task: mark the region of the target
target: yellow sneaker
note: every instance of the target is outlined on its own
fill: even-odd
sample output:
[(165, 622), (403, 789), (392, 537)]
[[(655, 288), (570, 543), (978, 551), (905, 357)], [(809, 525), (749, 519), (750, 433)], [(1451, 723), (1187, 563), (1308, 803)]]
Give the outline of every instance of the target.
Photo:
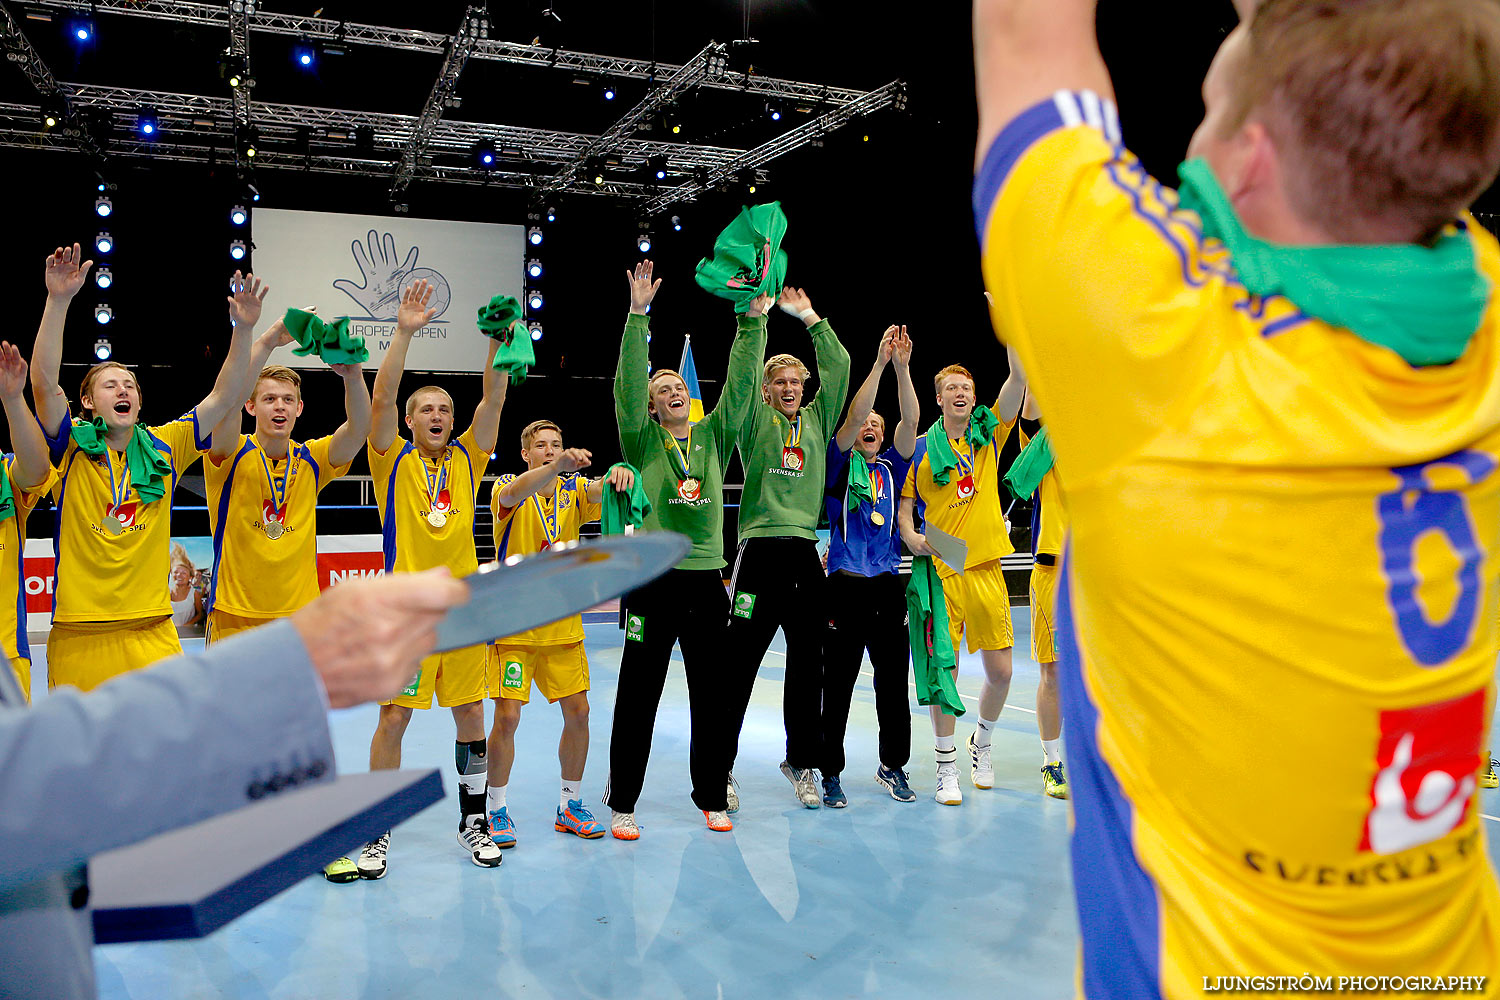
[(1478, 783), (1481, 788), (1495, 789), (1500, 786), (1500, 774), (1497, 774), (1496, 765), (1500, 762), (1486, 754), (1487, 764), (1484, 770), (1480, 771)]
[(352, 860), (346, 857), (341, 857), (330, 863), (323, 870), (323, 877), (328, 881), (333, 883), (342, 884), (355, 881), (360, 877), (357, 868)]
[(1044, 788), (1045, 794), (1051, 797), (1062, 799), (1068, 798), (1068, 785), (1065, 777), (1063, 762), (1058, 762), (1044, 765), (1041, 769), (1044, 780)]

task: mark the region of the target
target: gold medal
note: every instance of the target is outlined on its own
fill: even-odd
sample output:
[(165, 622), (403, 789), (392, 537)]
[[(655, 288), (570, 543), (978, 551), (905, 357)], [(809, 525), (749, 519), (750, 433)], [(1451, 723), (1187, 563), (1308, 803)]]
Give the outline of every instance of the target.
[(107, 533), (113, 536), (119, 536), (123, 534), (125, 530), (123, 523), (115, 516), (112, 514), (106, 516), (102, 522), (102, 526)]
[(870, 517), (871, 522), (877, 526), (883, 526), (886, 520), (883, 514), (878, 511), (872, 511)]
[(284, 526), (277, 521), (267, 520), (263, 525), (263, 530), (267, 538), (272, 540), (279, 539), (284, 534), (285, 530)]
[(447, 517), (445, 513), (436, 510), (432, 510), (426, 515), (426, 519), (431, 526), (435, 528), (441, 528), (447, 523)]
[(682, 481), (682, 487), (684, 491), (688, 493), (697, 494), (701, 486), (700, 481), (695, 478), (690, 477)]

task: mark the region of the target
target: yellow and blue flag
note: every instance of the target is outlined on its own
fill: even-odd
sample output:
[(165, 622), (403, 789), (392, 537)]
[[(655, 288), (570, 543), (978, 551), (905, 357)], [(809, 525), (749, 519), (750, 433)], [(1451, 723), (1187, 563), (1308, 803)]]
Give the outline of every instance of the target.
[(696, 424), (704, 419), (704, 405), (702, 392), (699, 383), (690, 344), (690, 335), (685, 335), (684, 349), (679, 367), (679, 372), (690, 397), (690, 422)]

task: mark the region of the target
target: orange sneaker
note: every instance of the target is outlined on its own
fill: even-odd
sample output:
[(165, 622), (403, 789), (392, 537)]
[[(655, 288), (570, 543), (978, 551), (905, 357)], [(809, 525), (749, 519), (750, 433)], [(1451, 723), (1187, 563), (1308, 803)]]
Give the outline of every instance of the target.
[(614, 838), (626, 841), (634, 841), (639, 839), (640, 831), (633, 813), (612, 812), (610, 831)]
[(718, 832), (725, 832), (732, 831), (733, 825), (726, 811), (719, 810), (714, 811), (703, 811), (709, 829)]

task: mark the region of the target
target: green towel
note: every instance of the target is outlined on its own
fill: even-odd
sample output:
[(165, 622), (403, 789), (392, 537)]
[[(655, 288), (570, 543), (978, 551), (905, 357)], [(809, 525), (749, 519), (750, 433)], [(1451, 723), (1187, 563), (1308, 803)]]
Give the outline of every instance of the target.
[(288, 309), (282, 322), (299, 346), (292, 352), (298, 356), (317, 355), (327, 364), (340, 364), (363, 363), (369, 360), (369, 353), (363, 339), (352, 336), (348, 331), (349, 317), (341, 317), (328, 324), (313, 313), (298, 309)]
[[(948, 439), (942, 418), (940, 415), (926, 433), (927, 455), (934, 483), (945, 486), (949, 481), (951, 470), (957, 467), (957, 460)], [(977, 453), (978, 449), (990, 443), (999, 420), (988, 407), (982, 405), (975, 408), (971, 415), (965, 434), (972, 454)]]
[(11, 467), (6, 467), (0, 475), (0, 522), (17, 514), (11, 478)]
[(848, 472), (847, 508), (851, 510), (857, 508), (862, 501), (875, 502), (868, 467), (863, 455), (856, 450), (850, 457)]
[[(133, 429), (131, 440), (127, 445), (125, 453), (130, 482), (143, 503), (150, 503), (162, 498), (166, 492), (165, 479), (171, 475), (172, 466), (155, 448), (146, 429), (138, 424)], [(105, 420), (101, 417), (95, 417), (90, 421), (76, 420), (71, 429), (71, 436), (81, 450), (90, 455), (104, 455), (107, 449)]]
[(938, 705), (945, 714), (961, 717), (965, 711), (961, 697), (957, 691), (953, 675), (957, 662), (951, 639), (941, 579), (930, 557), (918, 556), (913, 558), (911, 575), (906, 594), (908, 609), (910, 648), (918, 700), (921, 705)]
[(695, 270), (695, 280), (703, 288), (716, 296), (734, 301), (736, 314), (745, 314), (754, 299), (763, 294), (778, 296), (783, 288), (787, 266), (787, 256), (779, 247), (787, 229), (787, 221), (779, 202), (743, 207), (740, 214), (715, 240), (713, 257), (701, 259)]
[[(523, 313), (519, 301), (512, 296), (495, 295), (490, 302), (478, 310), (477, 325), (480, 331), (500, 344), (491, 367), (496, 371), (508, 371), (510, 384), (515, 385), (524, 382), (529, 368), (535, 365), (535, 356), (529, 332), (521, 321)], [(526, 335), (518, 337), (514, 334), (518, 326)]]
[(643, 487), (643, 475), (631, 465), (622, 462), (611, 466), (606, 475), (618, 468), (628, 469), (635, 476), (633, 485), (627, 493), (618, 490), (606, 481), (603, 492), (601, 523), (603, 536), (623, 534), (627, 525), (640, 528), (652, 507)]
[(1013, 462), (1004, 478), (1005, 484), (1015, 498), (1024, 499), (1033, 495), (1047, 473), (1052, 469), (1054, 462), (1048, 430), (1045, 426), (1029, 442)]

